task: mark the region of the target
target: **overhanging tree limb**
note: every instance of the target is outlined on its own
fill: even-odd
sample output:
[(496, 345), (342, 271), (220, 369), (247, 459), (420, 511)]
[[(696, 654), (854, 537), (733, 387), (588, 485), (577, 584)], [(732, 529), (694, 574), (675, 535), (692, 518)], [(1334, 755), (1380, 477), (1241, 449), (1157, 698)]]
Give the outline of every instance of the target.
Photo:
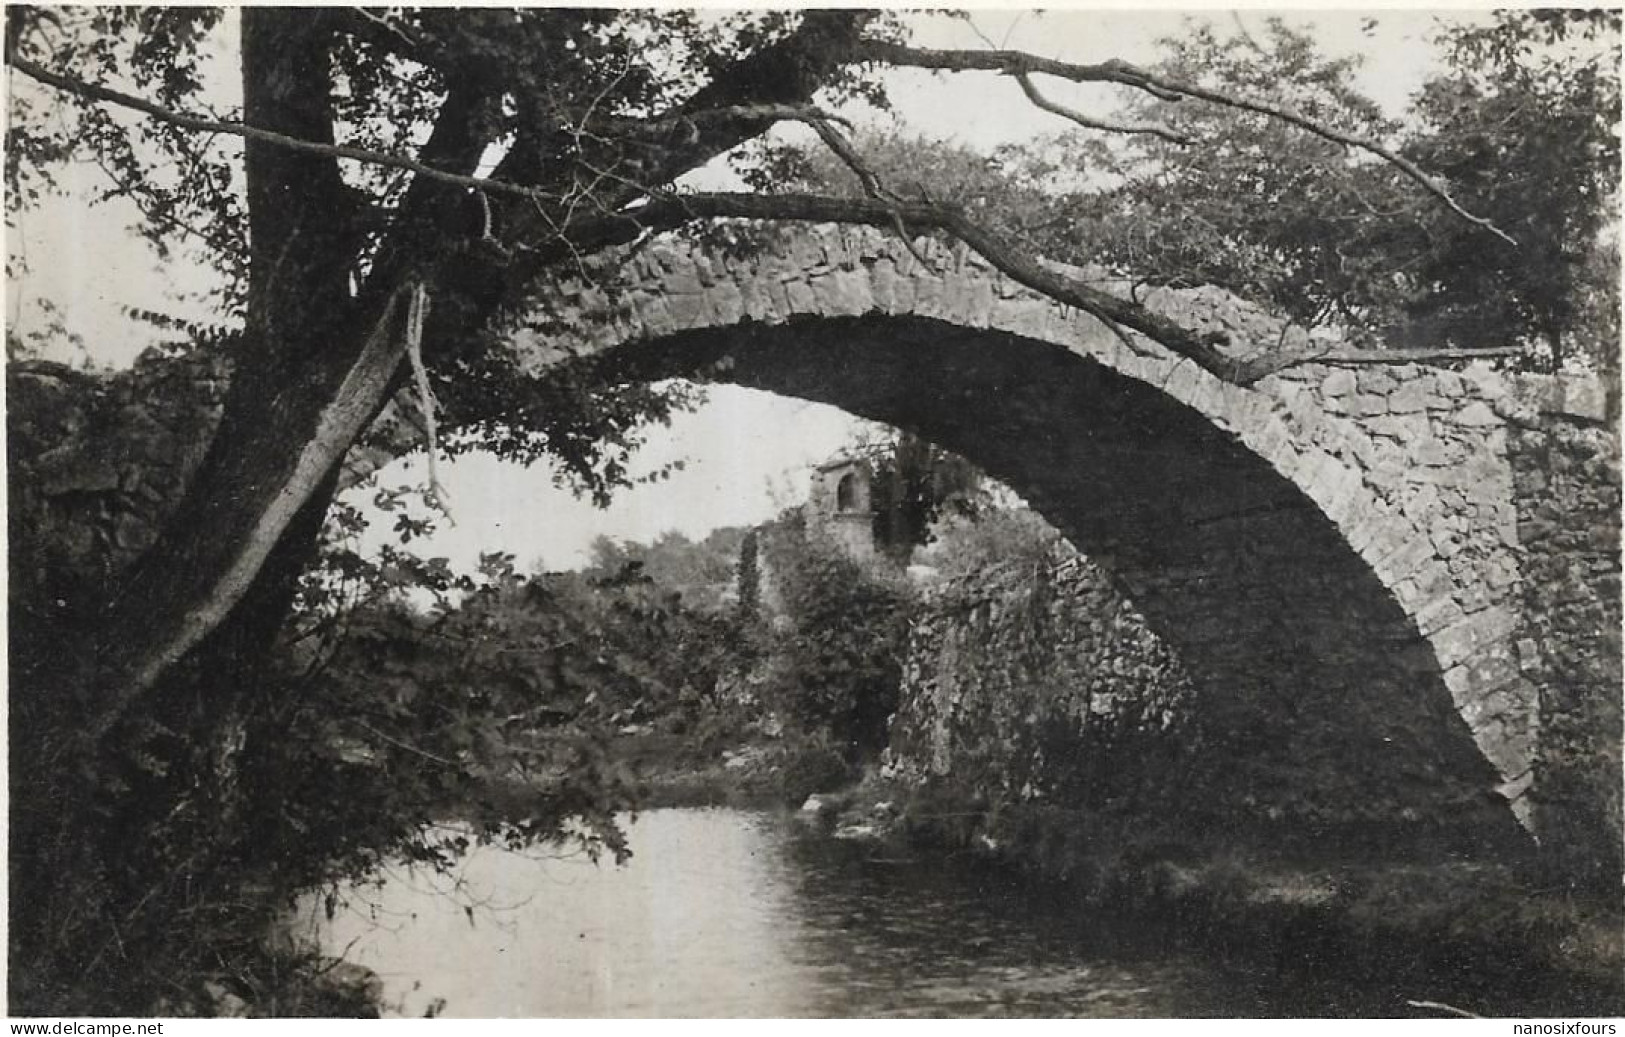
[[(40, 83), (86, 99), (121, 107), (191, 132), (226, 135), (262, 142), (302, 152), (410, 172), (430, 180), (472, 190), (533, 200), (557, 201), (561, 195), (533, 186), (443, 169), (403, 155), (344, 145), (312, 141), (235, 121), (215, 119), (177, 111), (140, 97), (53, 71), (19, 55), (10, 56), (8, 64)], [(688, 124), (696, 125), (732, 119), (756, 119), (768, 121), (843, 120), (815, 106), (784, 104), (738, 104), (680, 113), (645, 120), (618, 118), (604, 121), (621, 133), (646, 133)]]
[(1015, 73), (1016, 80), (1033, 105), (1085, 128), (1130, 135), (1140, 134), (1153, 135), (1179, 146), (1190, 146), (1194, 141), (1164, 126), (1145, 123), (1124, 123), (1092, 117), (1051, 100), (1040, 92), (1026, 72)]
[(316, 142), (234, 121), (214, 119), (178, 112), (142, 98), (56, 72), (14, 54), (7, 61), (12, 67), (41, 83), (87, 99), (125, 108), (192, 132), (222, 134), (271, 144), (296, 151), (408, 171), (450, 185), (527, 198), (554, 197), (535, 188), (442, 170), (405, 156), (342, 145)]
[[(862, 223), (895, 229), (907, 240), (904, 224), (944, 231), (964, 242), (1004, 273), (1033, 289), (1117, 325), (1140, 332), (1218, 376), (1244, 385), (1292, 365), (1323, 359), (1352, 363), (1400, 362), (1397, 355), (1371, 351), (1253, 360), (1232, 359), (1216, 349), (1213, 337), (1199, 335), (1132, 302), (1095, 290), (1051, 269), (955, 208), (928, 202), (904, 201), (880, 189), (870, 173), (862, 200), (803, 195), (757, 195), (728, 193), (677, 195), (649, 191), (655, 201), (609, 220), (641, 228), (673, 225), (708, 216)], [(1100, 81), (1135, 86), (1172, 101), (1184, 95), (1276, 116), (1319, 135), (1380, 154), (1425, 185), (1463, 217), (1510, 239), (1486, 221), (1467, 213), (1414, 166), (1377, 145), (1341, 133), (1283, 109), (1159, 79), (1118, 61), (1084, 67), (1009, 51), (934, 51), (863, 40), (857, 48), (866, 57), (929, 68), (994, 70), (1013, 75), (1036, 106), (1098, 128), (1149, 133), (1181, 143), (1186, 141), (1162, 127), (1101, 123), (1049, 101), (1033, 87), (1028, 72), (1042, 72), (1079, 82)], [(429, 180), (489, 193), (556, 202), (558, 195), (534, 187), (448, 171), (401, 155), (306, 140), (236, 122), (187, 115), (135, 96), (60, 74), (14, 54), (9, 63), (38, 82), (93, 100), (114, 104), (188, 130), (233, 135), (310, 153), (410, 171)], [(813, 105), (764, 103), (727, 105), (674, 113), (648, 120), (614, 119), (621, 132), (727, 120), (802, 121), (813, 127), (828, 146), (864, 180), (867, 169), (831, 130), (832, 115)], [(607, 244), (620, 235), (584, 228), (582, 237)], [(1425, 358), (1456, 359), (1431, 351)]]
[(646, 231), (671, 228), (697, 219), (732, 218), (861, 224), (892, 229), (900, 221), (909, 227), (940, 230), (960, 240), (1009, 277), (1059, 302), (1138, 331), (1222, 378), (1234, 378), (1236, 362), (1216, 348), (1219, 338), (1192, 331), (1137, 304), (1095, 289), (1031, 257), (996, 233), (970, 219), (958, 208), (938, 203), (890, 198), (847, 198), (801, 194), (661, 193), (646, 205), (601, 221), (595, 233), (584, 226), (583, 233), (593, 235), (592, 247), (622, 243)]
[(1161, 76), (1118, 60), (1088, 65), (1069, 63), (1012, 50), (944, 50), (912, 47), (883, 41), (863, 40), (857, 48), (857, 59), (893, 65), (952, 71), (990, 71), (1020, 77), (1037, 72), (1079, 83), (1092, 82), (1112, 83), (1138, 89), (1167, 102), (1189, 98), (1260, 114), (1289, 124), (1341, 146), (1362, 150), (1382, 159), (1428, 191), (1457, 216), (1516, 247), (1517, 241), (1489, 220), (1467, 211), (1445, 187), (1409, 160), (1381, 143), (1328, 125), (1282, 105), (1236, 95)]

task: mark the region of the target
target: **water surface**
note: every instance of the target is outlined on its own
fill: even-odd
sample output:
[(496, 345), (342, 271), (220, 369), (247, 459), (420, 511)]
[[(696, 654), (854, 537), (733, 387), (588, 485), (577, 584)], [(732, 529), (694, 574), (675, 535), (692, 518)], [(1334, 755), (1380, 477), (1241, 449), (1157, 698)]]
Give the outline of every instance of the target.
[(454, 877), (401, 868), (379, 889), (361, 890), (321, 933), (328, 950), (378, 971), (401, 1014), (420, 1015), (440, 1000), (443, 1015), (479, 1017), (1048, 1016), (1166, 1017), (1322, 1014), (1259, 996), (1260, 984), (1234, 964), (1161, 945), (1124, 925), (1093, 921), (989, 871), (942, 861), (898, 861), (866, 848), (809, 835), (794, 818), (745, 811), (676, 809), (648, 812), (628, 827), (634, 858), (625, 866), (487, 847), (474, 850)]

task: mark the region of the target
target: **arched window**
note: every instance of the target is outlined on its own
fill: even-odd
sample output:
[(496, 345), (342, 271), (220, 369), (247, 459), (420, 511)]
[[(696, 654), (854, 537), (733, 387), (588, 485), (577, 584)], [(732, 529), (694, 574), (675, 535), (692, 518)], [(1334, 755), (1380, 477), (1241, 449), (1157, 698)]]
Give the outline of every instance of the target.
[(849, 512), (857, 509), (857, 477), (855, 473), (847, 473), (838, 481), (836, 491), (836, 507), (838, 512)]

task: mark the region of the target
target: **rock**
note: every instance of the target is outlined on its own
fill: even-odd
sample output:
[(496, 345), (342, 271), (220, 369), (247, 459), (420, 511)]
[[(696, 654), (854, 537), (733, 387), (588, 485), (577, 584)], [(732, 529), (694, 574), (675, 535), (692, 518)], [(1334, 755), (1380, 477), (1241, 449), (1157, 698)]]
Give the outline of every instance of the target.
[(1428, 388), (1419, 381), (1409, 381), (1401, 384), (1388, 398), (1388, 409), (1395, 414), (1402, 414), (1422, 412), (1426, 409), (1429, 395)]
[(846, 824), (837, 827), (832, 834), (834, 838), (845, 841), (856, 841), (869, 842), (880, 841), (884, 834), (881, 829), (874, 825), (868, 824)]
[(250, 1014), (249, 1006), (245, 1000), (228, 990), (223, 984), (212, 980), (204, 982), (203, 989), (207, 1002), (206, 1015), (215, 1018), (247, 1018)]
[(351, 1002), (363, 1006), (377, 1006), (384, 996), (384, 984), (382, 978), (370, 968), (337, 959), (322, 970), (315, 984), (323, 992), (334, 996), (346, 1002)]
[(1475, 401), (1455, 415), (1454, 422), (1462, 426), (1475, 427), (1492, 426), (1501, 424), (1501, 420), (1484, 401)]
[(1346, 368), (1340, 368), (1328, 375), (1321, 385), (1321, 393), (1327, 397), (1337, 397), (1349, 395), (1356, 390), (1356, 379), (1354, 374)]

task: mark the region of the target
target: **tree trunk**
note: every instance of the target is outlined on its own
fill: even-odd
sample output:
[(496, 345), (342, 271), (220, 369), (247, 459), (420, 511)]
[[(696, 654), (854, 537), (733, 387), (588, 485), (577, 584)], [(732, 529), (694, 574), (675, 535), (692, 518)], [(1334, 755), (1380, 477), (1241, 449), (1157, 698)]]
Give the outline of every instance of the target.
[[(175, 515), (119, 588), (102, 625), (85, 731), (96, 739), (245, 601), (285, 601), (297, 568), (264, 565), (298, 515), (301, 535), (312, 540), (319, 525), (308, 514), (325, 510), (335, 465), (380, 406), (400, 361), (399, 293), (351, 299), (349, 273), (361, 243), (352, 201), (333, 160), (250, 141), (245, 148), (251, 242), (249, 314), (219, 430)], [(244, 116), (253, 124), (319, 142), (332, 140), (328, 18), (308, 11), (251, 8), (243, 12)], [(304, 557), (309, 544), (279, 552), (285, 559)], [(251, 639), (222, 638), (220, 644), (246, 645)]]

